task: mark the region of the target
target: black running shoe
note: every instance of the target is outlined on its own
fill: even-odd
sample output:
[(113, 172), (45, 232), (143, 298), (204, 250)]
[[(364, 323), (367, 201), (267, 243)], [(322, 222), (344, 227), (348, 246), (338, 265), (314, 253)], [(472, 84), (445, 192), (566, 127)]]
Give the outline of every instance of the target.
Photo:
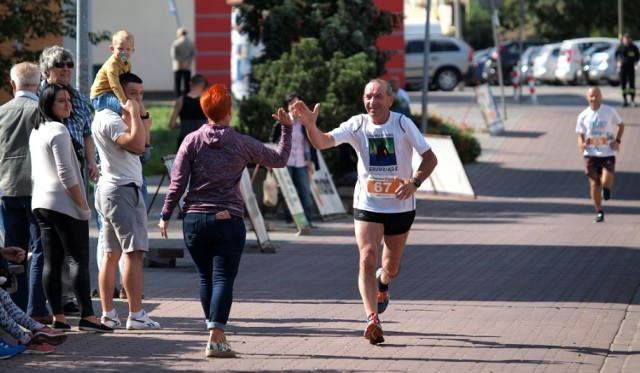
[(605, 218), (604, 216), (604, 212), (603, 211), (599, 211), (596, 216), (594, 220), (595, 224), (596, 223), (604, 222)]
[(606, 201), (608, 201), (611, 197), (611, 189), (609, 188), (603, 188), (602, 191), (602, 198)]

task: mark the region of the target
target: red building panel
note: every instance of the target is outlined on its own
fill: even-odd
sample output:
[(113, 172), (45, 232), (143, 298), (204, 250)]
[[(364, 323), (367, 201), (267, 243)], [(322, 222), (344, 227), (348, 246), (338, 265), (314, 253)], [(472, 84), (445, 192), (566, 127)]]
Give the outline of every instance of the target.
[[(231, 82), (230, 71), (230, 55), (231, 43), (230, 36), (231, 22), (230, 18), (232, 7), (226, 3), (226, 0), (195, 0), (195, 41), (197, 49), (196, 66), (197, 72), (204, 75), (212, 82), (218, 82), (230, 86)], [(387, 64), (388, 73), (382, 77), (387, 78), (392, 75), (398, 76), (404, 86), (404, 49), (403, 26), (402, 25), (391, 35), (381, 37), (376, 44), (380, 49), (395, 52), (394, 56)], [(389, 11), (402, 16), (404, 7), (404, 0), (374, 0), (379, 9)]]
[(230, 14), (231, 10), (231, 6), (227, 4), (226, 0), (195, 0), (195, 11), (196, 15), (201, 14), (220, 14), (225, 13)]
[[(381, 77), (387, 79), (392, 76), (398, 76), (400, 80), (400, 85), (404, 87), (404, 29), (403, 24), (401, 21), (398, 29), (394, 30), (393, 34), (381, 36), (377, 41), (376, 45), (379, 49), (394, 52), (394, 57), (386, 64), (387, 73)], [(389, 11), (398, 15), (402, 19), (404, 12), (404, 0), (374, 0), (379, 9)]]
[(231, 38), (230, 34), (231, 24), (231, 12), (232, 8), (226, 2), (226, 0), (195, 0), (195, 41), (197, 50), (196, 65), (197, 73), (203, 74), (211, 82), (221, 83), (230, 86), (231, 82), (230, 71)]
[(404, 9), (404, 1), (402, 0), (374, 0), (379, 9), (388, 11), (396, 13), (402, 14)]
[(223, 13), (225, 14), (203, 15), (195, 15), (195, 22), (198, 26), (198, 32), (203, 33), (224, 33), (228, 35), (231, 27), (231, 13)]
[[(212, 54), (202, 54), (200, 52), (196, 58), (196, 62), (197, 66), (199, 66), (198, 70), (224, 70), (222, 69), (230, 70), (230, 54), (224, 54), (220, 55)], [(200, 67), (207, 67), (201, 69)]]
[(209, 34), (205, 34), (199, 33), (196, 44), (197, 46), (198, 54), (205, 53), (219, 53), (223, 52), (229, 54), (231, 53), (231, 39), (228, 33), (220, 35)]

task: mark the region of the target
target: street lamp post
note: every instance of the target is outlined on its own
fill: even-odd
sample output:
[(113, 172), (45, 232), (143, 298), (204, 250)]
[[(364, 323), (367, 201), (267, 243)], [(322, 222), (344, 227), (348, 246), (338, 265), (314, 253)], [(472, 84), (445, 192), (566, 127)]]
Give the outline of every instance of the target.
[(425, 135), (427, 133), (428, 105), (429, 79), (429, 66), (428, 66), (430, 50), (430, 18), (431, 0), (427, 0), (426, 10), (425, 31), (423, 59), (422, 101), (421, 130)]
[(623, 34), (624, 34), (624, 29), (623, 8), (623, 0), (618, 0), (618, 38), (621, 39)]

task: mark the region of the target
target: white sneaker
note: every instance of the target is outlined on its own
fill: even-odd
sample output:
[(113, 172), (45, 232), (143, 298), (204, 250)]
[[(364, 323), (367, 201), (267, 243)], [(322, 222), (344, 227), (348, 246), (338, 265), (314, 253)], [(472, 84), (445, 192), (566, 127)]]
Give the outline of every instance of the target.
[(126, 325), (126, 330), (145, 330), (162, 329), (159, 323), (152, 320), (144, 310), (142, 310), (143, 314), (140, 318), (134, 318), (130, 316), (128, 317)]
[(106, 326), (113, 329), (120, 328), (122, 327), (122, 324), (120, 320), (118, 315), (116, 314), (115, 318), (111, 318), (106, 316), (102, 316), (101, 319), (101, 323)]

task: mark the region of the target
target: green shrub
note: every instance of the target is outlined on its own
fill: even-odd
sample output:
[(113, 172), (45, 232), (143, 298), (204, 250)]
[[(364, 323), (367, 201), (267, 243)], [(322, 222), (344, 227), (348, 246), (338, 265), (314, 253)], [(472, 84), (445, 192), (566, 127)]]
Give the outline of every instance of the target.
[[(342, 52), (336, 52), (331, 60), (325, 62), (321, 57), (322, 51), (316, 38), (304, 38), (292, 46), (291, 53), (283, 53), (280, 59), (265, 62), (254, 66), (254, 78), (259, 84), (257, 91), (248, 98), (238, 103), (238, 110), (234, 113), (237, 120), (231, 123), (239, 131), (262, 141), (267, 141), (274, 122), (271, 117), (277, 107), (283, 106), (285, 95), (297, 91), (302, 97), (312, 110), (316, 102), (321, 104), (317, 125), (322, 131), (327, 132), (352, 116), (363, 112), (362, 93), (367, 82), (376, 76), (375, 63), (364, 52), (347, 57)], [(322, 152), (328, 167), (335, 177), (351, 170), (344, 168), (344, 150), (333, 148)]]

